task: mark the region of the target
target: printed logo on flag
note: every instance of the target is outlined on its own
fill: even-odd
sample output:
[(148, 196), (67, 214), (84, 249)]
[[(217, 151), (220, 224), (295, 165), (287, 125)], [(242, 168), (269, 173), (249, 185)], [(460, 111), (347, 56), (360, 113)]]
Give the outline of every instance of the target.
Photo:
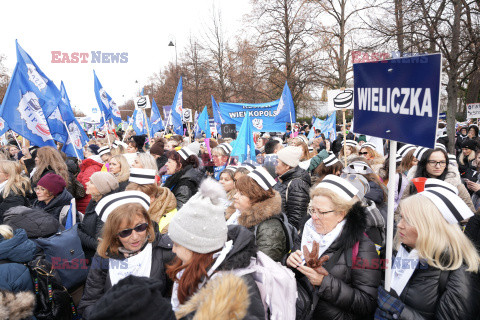
[(112, 99), (110, 102), (110, 107), (114, 115), (114, 116), (119, 117), (121, 116), (120, 112), (116, 104)]
[(47, 84), (48, 80), (44, 78), (39, 74), (34, 65), (26, 63), (26, 64), (28, 71), (28, 75), (29, 81), (30, 81), (41, 91), (47, 87)]
[(277, 113), (278, 115), (283, 108), (284, 106), (285, 105), (283, 99), (283, 95), (280, 99), (277, 109), (276, 115)]
[(41, 137), (44, 142), (51, 139), (50, 131), (38, 100), (38, 99), (34, 92), (28, 91), (22, 97), (17, 108), (20, 113), (20, 117), (25, 121), (29, 130), (34, 134)]
[(49, 117), (48, 119), (52, 119), (60, 121), (64, 121), (63, 120), (60, 113), (58, 106), (54, 111)]
[(182, 106), (183, 97), (183, 93), (181, 90), (178, 95), (178, 98), (175, 107), (176, 112), (180, 115), (184, 114), (183, 113)]
[(77, 149), (82, 149), (82, 147), (81, 134), (77, 125), (73, 122), (72, 122), (68, 125), (68, 129), (70, 133), (70, 137), (69, 136), (67, 143), (68, 145), (70, 141), (71, 136), (73, 140), (73, 144), (76, 150)]
[(106, 108), (107, 107), (109, 106), (108, 97), (106, 91), (102, 88), (100, 88), (99, 93), (100, 93), (100, 97)]
[(0, 118), (0, 131), (2, 131), (5, 127), (5, 121), (4, 120)]
[(261, 130), (263, 129), (263, 119), (256, 118), (252, 120), (252, 124), (256, 129)]
[(143, 130), (144, 125), (143, 120), (143, 113), (141, 112), (137, 112), (135, 122), (136, 120), (136, 125), (139, 129)]

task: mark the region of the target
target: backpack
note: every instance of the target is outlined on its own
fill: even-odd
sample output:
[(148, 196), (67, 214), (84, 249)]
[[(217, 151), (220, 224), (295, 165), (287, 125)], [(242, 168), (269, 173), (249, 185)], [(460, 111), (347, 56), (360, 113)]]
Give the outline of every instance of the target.
[[(285, 247), (286, 249), (287, 254), (291, 253), (294, 248), (295, 248), (295, 244), (300, 242), (300, 237), (298, 232), (296, 228), (288, 222), (288, 218), (286, 217), (285, 213), (282, 212), (280, 215), (274, 216), (269, 219), (275, 219), (279, 220), (282, 226), (286, 239)], [(255, 238), (256, 239), (258, 225), (257, 224), (254, 228), (254, 232)]]
[(78, 225), (74, 225), (73, 227), (67, 230), (59, 232), (47, 238), (39, 238), (34, 240), (43, 250), (47, 260), (57, 272), (64, 286), (68, 289), (72, 289), (85, 282), (88, 274), (88, 269), (86, 263), (85, 255), (81, 245), (81, 242), (77, 232)]
[(256, 283), (261, 295), (262, 302), (264, 306), (265, 314), (267, 319), (281, 320), (282, 319), (288, 320), (295, 319), (296, 309), (295, 305), (297, 297), (297, 284), (294, 273), (288, 268), (273, 260), (261, 251), (257, 251), (256, 258), (252, 256), (250, 264), (247, 268), (231, 270), (232, 272), (239, 276), (251, 274)]
[(62, 319), (66, 320), (75, 319), (81, 319), (78, 315), (74, 304), (72, 298), (65, 287), (62, 284), (59, 275), (53, 267), (51, 263), (44, 259), (38, 259), (28, 262), (27, 266), (33, 281), (34, 289), (36, 300), (36, 306), (34, 312), (34, 316), (39, 320), (47, 320)]

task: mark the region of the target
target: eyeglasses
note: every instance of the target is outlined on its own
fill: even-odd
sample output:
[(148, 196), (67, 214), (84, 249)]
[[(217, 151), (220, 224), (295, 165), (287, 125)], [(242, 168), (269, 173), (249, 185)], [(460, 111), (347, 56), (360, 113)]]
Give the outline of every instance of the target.
[(359, 152), (359, 155), (366, 155), (369, 153), (367, 152)]
[(430, 165), (432, 167), (436, 167), (438, 164), (441, 168), (446, 167), (446, 161), (442, 161), (438, 162), (433, 160), (429, 160), (428, 162), (427, 160), (428, 165)]
[(309, 206), (307, 210), (307, 211), (310, 216), (314, 216), (318, 218), (332, 212), (335, 212), (335, 210), (323, 211), (318, 210), (313, 208), (314, 207)]
[(132, 231), (134, 231), (138, 233), (143, 232), (147, 229), (148, 225), (148, 223), (142, 223), (133, 228), (127, 229), (125, 229), (119, 232), (118, 235), (121, 238), (125, 238), (131, 235), (132, 233)]

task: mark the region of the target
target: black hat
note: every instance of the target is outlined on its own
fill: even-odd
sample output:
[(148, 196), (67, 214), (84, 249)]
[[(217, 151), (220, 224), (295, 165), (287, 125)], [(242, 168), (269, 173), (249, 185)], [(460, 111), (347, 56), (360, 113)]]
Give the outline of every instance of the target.
[(473, 140), (468, 139), (464, 141), (461, 146), (463, 147), (461, 148), (465, 148), (470, 149), (475, 151), (476, 149), (476, 144), (474, 140)]
[(139, 150), (143, 148), (144, 145), (146, 140), (145, 135), (139, 135), (141, 136), (135, 135), (137, 136), (132, 136), (132, 140), (134, 141), (136, 145)]
[(98, 151), (100, 147), (94, 144), (92, 144), (88, 146), (88, 148), (93, 154), (98, 155)]

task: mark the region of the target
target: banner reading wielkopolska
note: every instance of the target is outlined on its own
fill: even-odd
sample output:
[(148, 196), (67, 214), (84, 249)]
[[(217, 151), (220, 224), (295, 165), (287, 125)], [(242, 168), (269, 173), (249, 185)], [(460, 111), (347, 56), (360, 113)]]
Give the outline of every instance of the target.
[(239, 131), (246, 113), (249, 112), (250, 119), (252, 120), (253, 127), (255, 132), (265, 131), (266, 132), (284, 132), (286, 128), (286, 122), (275, 123), (274, 120), (277, 113), (277, 109), (280, 99), (274, 101), (266, 103), (258, 104), (225, 103), (219, 103), (221, 116), (226, 124), (235, 124), (237, 131)]

